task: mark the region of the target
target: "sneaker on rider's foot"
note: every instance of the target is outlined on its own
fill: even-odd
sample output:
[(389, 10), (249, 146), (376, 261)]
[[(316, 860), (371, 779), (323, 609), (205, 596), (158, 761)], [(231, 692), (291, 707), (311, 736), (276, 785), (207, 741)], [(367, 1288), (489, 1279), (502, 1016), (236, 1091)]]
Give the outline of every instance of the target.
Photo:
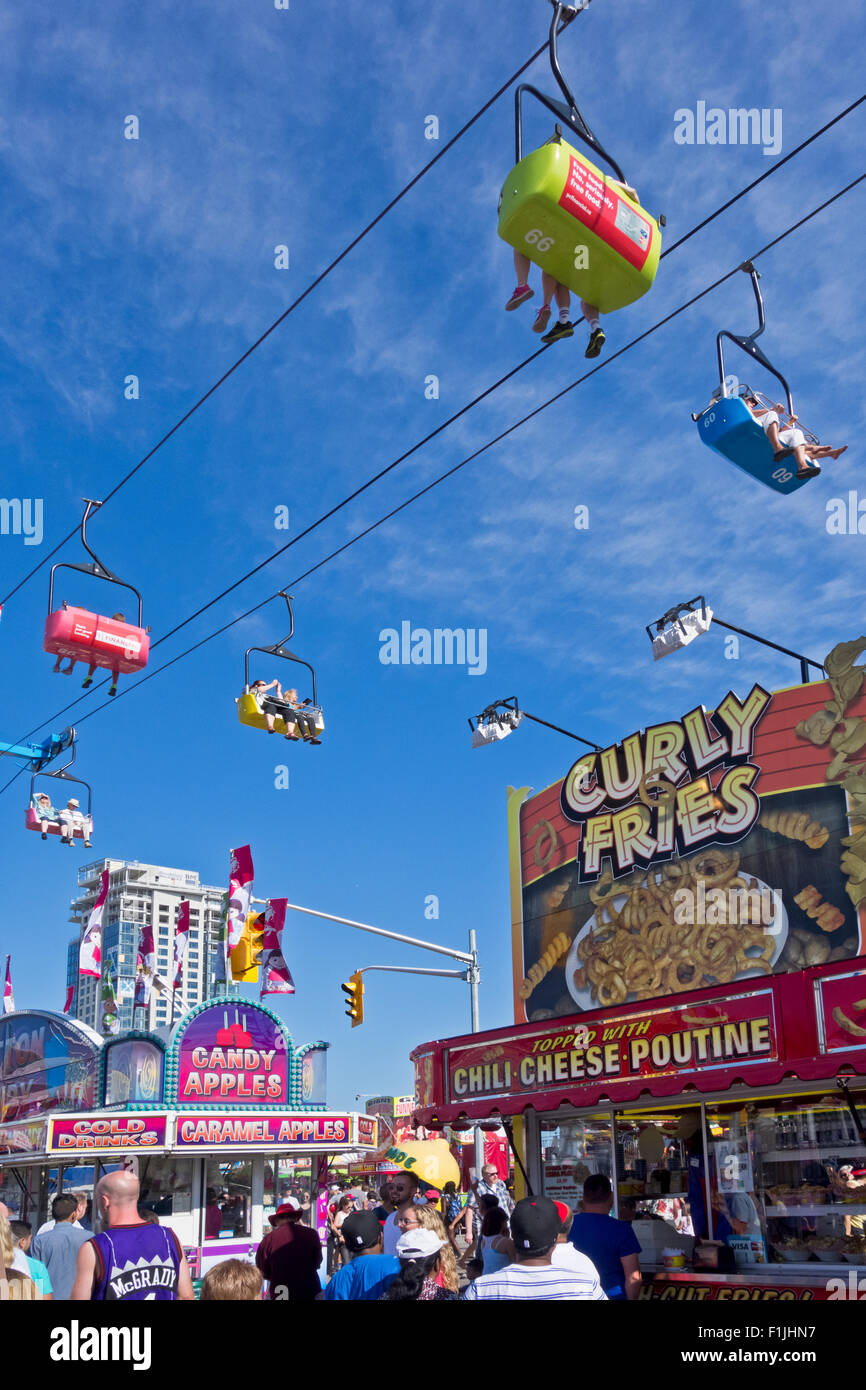
[(534, 297), (534, 292), (528, 284), (524, 285), (517, 285), (505, 307), (506, 311), (512, 311), (525, 301)]
[(543, 305), (538, 311), (532, 327), (532, 331), (537, 334), (544, 333), (547, 328), (550, 319), (551, 309), (549, 305)]
[(594, 358), (599, 355), (606, 340), (604, 331), (599, 327), (591, 332), (590, 338), (585, 353), (585, 358)]
[(543, 336), (542, 341), (546, 344), (551, 344), (561, 339), (573, 336), (574, 332), (573, 325), (569, 322), (564, 322), (558, 321), (550, 331)]
[(796, 475), (797, 479), (806, 479), (818, 476), (821, 472), (820, 466), (816, 464), (811, 464), (798, 469)]

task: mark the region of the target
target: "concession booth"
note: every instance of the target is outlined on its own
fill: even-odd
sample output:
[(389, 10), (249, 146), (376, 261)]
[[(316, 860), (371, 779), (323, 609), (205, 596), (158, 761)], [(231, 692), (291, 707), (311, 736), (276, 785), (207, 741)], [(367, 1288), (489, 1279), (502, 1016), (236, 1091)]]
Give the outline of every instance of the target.
[(508, 790), (515, 1022), (489, 1032), (422, 1043), (415, 1050), (417, 1120), (432, 1129), (504, 1123), (516, 1151), (518, 1192), (544, 1193), (577, 1208), (586, 1176), (605, 1173), (612, 1182), (616, 1215), (630, 1221), (641, 1245), (642, 1298), (669, 1300), (797, 1300), (851, 1298), (866, 1287), (866, 788), (866, 701), (848, 642), (827, 656), (828, 679), (770, 693), (755, 685), (742, 699), (729, 691), (710, 714), (702, 707), (578, 759), (561, 781), (533, 796), (527, 788)]
[(315, 1222), (318, 1190), (325, 1185), (329, 1163), (338, 1155), (374, 1152), (378, 1141), (376, 1117), (328, 1109), (325, 1099), (327, 1043), (296, 1047), (280, 1018), (263, 1006), (234, 996), (209, 1000), (189, 1011), (173, 1028), (150, 1033), (132, 1032), (104, 1038), (76, 1020), (44, 1011), (13, 1012), (0, 1019), (0, 1198), (17, 1217), (36, 1227), (50, 1215), (51, 1199), (61, 1191), (90, 1191), (103, 1174), (119, 1167), (135, 1170), (141, 1182), (141, 1202), (174, 1228), (196, 1277), (227, 1256), (250, 1260), (268, 1227), (268, 1215), (290, 1194), (310, 1196), (310, 1222)]

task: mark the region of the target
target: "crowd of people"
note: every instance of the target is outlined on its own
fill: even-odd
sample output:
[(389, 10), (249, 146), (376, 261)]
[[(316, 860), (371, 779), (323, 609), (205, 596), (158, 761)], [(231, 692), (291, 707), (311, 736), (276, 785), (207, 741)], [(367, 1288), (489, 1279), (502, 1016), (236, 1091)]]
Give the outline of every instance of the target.
[[(598, 1175), (587, 1178), (579, 1211), (541, 1195), (517, 1199), (491, 1164), (462, 1200), (452, 1182), (441, 1192), (425, 1187), (411, 1171), (393, 1174), (377, 1192), (341, 1192), (337, 1186), (329, 1191), (326, 1250), (311, 1219), (311, 1205), (289, 1190), (269, 1217), (270, 1229), (257, 1248), (254, 1262), (227, 1258), (207, 1270), (198, 1295), (202, 1301), (465, 1301), (516, 1299), (627, 1300), (639, 1296), (639, 1246), (629, 1223), (612, 1218), (613, 1193), (608, 1178)], [(35, 1233), (0, 1204), (0, 1248), (8, 1298), (84, 1301), (190, 1301), (197, 1298), (186, 1257), (174, 1231), (140, 1203), (139, 1183), (134, 1173), (118, 1170), (102, 1178), (94, 1190), (92, 1207), (97, 1231), (90, 1230), (87, 1195), (61, 1192), (52, 1202), (52, 1218)]]

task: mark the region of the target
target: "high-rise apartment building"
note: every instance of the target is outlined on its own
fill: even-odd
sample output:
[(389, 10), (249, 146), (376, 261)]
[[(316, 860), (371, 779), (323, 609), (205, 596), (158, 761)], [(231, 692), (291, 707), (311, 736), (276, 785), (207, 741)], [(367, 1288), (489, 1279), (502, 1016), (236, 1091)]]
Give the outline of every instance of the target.
[[(101, 1032), (101, 981), (78, 975), (79, 942), (99, 891), (101, 874), (109, 869), (109, 891), (103, 913), (102, 958), (111, 962), (117, 995), (119, 1029), (150, 1029), (172, 1023), (172, 988), (175, 926), (181, 902), (190, 901), (190, 925), (183, 971), (183, 985), (174, 999), (175, 1017), (215, 994), (235, 991), (237, 987), (214, 981), (224, 889), (201, 884), (195, 871), (103, 858), (78, 869), (79, 896), (71, 900), (71, 920), (78, 928), (78, 935), (69, 944), (67, 960), (67, 985), (75, 988), (70, 1014)], [(148, 1007), (132, 1010), (140, 927), (153, 926), (157, 973), (169, 989), (164, 995), (153, 989)]]

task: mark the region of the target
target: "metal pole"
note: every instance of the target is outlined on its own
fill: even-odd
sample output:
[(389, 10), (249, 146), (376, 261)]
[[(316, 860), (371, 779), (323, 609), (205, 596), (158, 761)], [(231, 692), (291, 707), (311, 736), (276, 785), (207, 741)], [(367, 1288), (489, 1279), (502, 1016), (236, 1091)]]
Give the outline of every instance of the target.
[(713, 615), (712, 622), (716, 625), (744, 636), (760, 644), (794, 658), (799, 661), (803, 684), (809, 683), (808, 666), (813, 667), (823, 673), (824, 669), (823, 665), (803, 656), (803, 655), (744, 629), (724, 621)]
[(600, 752), (602, 748), (598, 744), (587, 740), (563, 728), (538, 717), (522, 709), (523, 717), (533, 721), (582, 743), (595, 751)]
[[(480, 1030), (479, 993), (479, 976), (476, 934), (475, 929), (469, 929), (469, 943), (471, 963), (468, 971), (470, 990), (471, 1031), (477, 1034)], [(476, 1177), (480, 1182), (484, 1163), (484, 1146), (483, 1133), (477, 1124), (474, 1131), (474, 1145)]]
[(513, 1132), (513, 1118), (509, 1116), (503, 1118), (503, 1127), (505, 1130), (510, 1150), (517, 1165), (523, 1177), (528, 1197), (534, 1195), (533, 1187), (515, 1144)]
[(428, 942), (402, 934), (390, 931), (332, 914), (289, 903), (286, 908), (319, 918), (329, 920), (374, 934), (425, 949), (457, 959), (471, 965), (473, 961), (472, 955), (451, 948)]
[(712, 1206), (711, 1177), (710, 1170), (710, 1160), (708, 1148), (706, 1116), (706, 1104), (702, 1102), (700, 1108), (700, 1113), (704, 1174), (706, 1193), (705, 1207), (706, 1235), (707, 1240), (713, 1240), (714, 1224)]
[(465, 980), (469, 979), (469, 971), (444, 970), (414, 967), (391, 967), (380, 965), (373, 965), (368, 967), (363, 967), (354, 973), (361, 974), (371, 971), (376, 971), (392, 973), (407, 973), (441, 977), (457, 978)]

